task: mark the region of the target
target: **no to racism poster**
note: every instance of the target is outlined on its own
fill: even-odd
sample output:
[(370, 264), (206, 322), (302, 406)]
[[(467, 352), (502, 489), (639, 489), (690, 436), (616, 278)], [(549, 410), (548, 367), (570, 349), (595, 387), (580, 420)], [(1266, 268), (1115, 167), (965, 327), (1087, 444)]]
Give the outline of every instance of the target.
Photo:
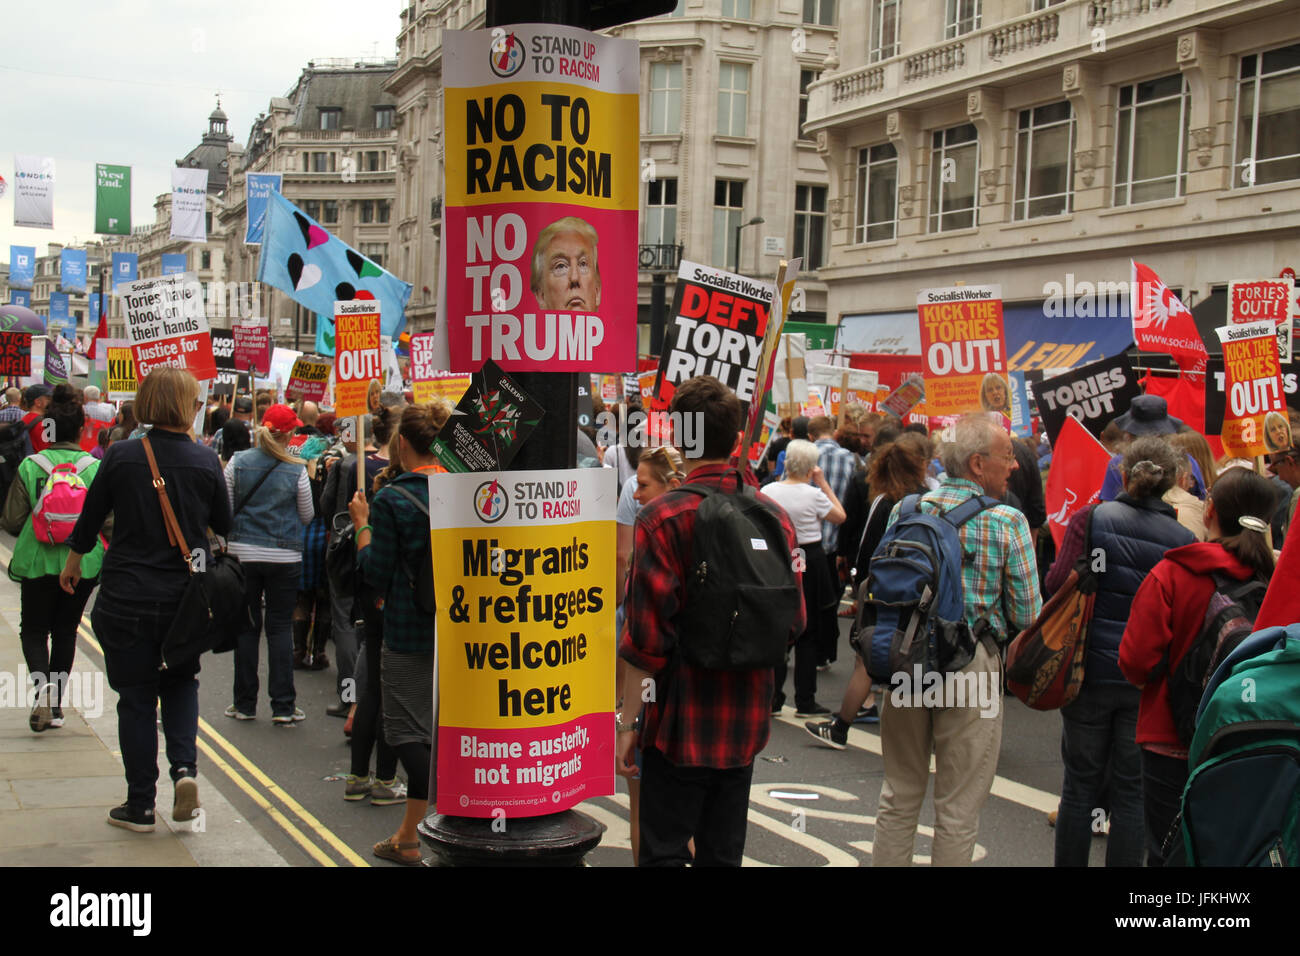
[(131, 231), (131, 168), (127, 166), (112, 165), (100, 163), (96, 165), (96, 201), (95, 232), (99, 234), (118, 235), (129, 235)]
[(446, 401), (454, 406), (470, 386), (470, 376), (436, 369), (434, 357), (434, 333), (421, 333), (410, 336), (410, 370), (414, 403), (422, 404), (437, 400)]
[(1066, 417), (1074, 417), (1095, 437), (1100, 438), (1101, 432), (1114, 417), (1127, 411), (1132, 399), (1143, 393), (1127, 355), (1122, 354), (1086, 365), (1059, 376), (1044, 380), (1033, 388), (1042, 422), (1051, 443), (1055, 446)]
[(335, 301), (334, 310), (335, 336), (335, 413), (340, 418), (366, 414), (367, 410), (366, 398), (370, 381), (382, 379), (383, 371), (380, 353), (380, 304), (372, 300)]
[(564, 26), (532, 24), (489, 30), (444, 32), (445, 240), (444, 312), (450, 369), (473, 372), (489, 359), (512, 371), (594, 372), (635, 367), (639, 172), (639, 49), (636, 40), (612, 38)]
[(1000, 412), (1009, 418), (1011, 414), (1011, 392), (1006, 377), (1006, 347), (1000, 286), (990, 285), (920, 290), (917, 300), (925, 378), (926, 409), (930, 416), (958, 415), (982, 410)]
[(18, 154), (14, 157), (15, 173), (14, 196), (14, 227), (53, 229), (53, 193), (55, 178), (55, 163), (53, 157)]
[(192, 272), (186, 274), (140, 280), (126, 284), (121, 290), (127, 337), (132, 346), (138, 376), (144, 379), (155, 366), (168, 365), (186, 369), (200, 381), (216, 378), (217, 372), (208, 325), (204, 311), (200, 285)]
[(1215, 329), (1222, 344), (1225, 372), (1226, 406), (1221, 434), (1224, 450), (1234, 457), (1252, 457), (1288, 449), (1293, 443), (1286, 408), (1276, 342), (1276, 326), (1270, 321), (1230, 326)]
[(713, 375), (734, 391), (745, 408), (753, 400), (758, 367), (773, 299), (773, 287), (769, 284), (693, 262), (683, 261), (680, 265), (669, 322), (665, 330), (664, 343), (655, 396), (665, 402), (671, 402), (676, 386), (697, 375)]
[(429, 475), (429, 498), (433, 552), (448, 557), (435, 577), (438, 639), (438, 729), (436, 739), (437, 811), (469, 817), (527, 817), (559, 812), (590, 798), (613, 793), (615, 488), (599, 468), (503, 474)]

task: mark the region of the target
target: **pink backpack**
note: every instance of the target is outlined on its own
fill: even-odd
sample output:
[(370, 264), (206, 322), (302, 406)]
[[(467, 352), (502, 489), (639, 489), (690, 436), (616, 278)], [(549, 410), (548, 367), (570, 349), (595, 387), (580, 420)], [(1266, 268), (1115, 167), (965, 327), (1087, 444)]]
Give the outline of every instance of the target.
[(96, 463), (96, 459), (88, 454), (73, 462), (55, 465), (41, 452), (30, 456), (47, 476), (31, 517), (32, 528), (37, 541), (58, 546), (65, 544), (71, 535), (83, 508), (88, 488), (80, 474), (90, 465)]

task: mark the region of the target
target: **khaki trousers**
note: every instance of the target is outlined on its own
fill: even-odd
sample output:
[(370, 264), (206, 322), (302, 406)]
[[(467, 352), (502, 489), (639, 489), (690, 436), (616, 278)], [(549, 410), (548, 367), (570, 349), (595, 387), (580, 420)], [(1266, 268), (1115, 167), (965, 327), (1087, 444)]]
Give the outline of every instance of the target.
[(969, 865), (978, 833), (980, 812), (989, 795), (996, 770), (1002, 733), (1001, 658), (981, 642), (970, 665), (960, 673), (981, 675), (978, 679), (986, 682), (996, 707), (996, 716), (982, 716), (977, 700), (967, 701), (967, 706), (936, 708), (897, 705), (894, 695), (882, 688), (880, 696), (881, 732), (885, 772), (877, 816), (873, 854), (873, 866), (905, 866), (911, 863), (918, 818), (928, 784), (931, 752), (935, 757), (935, 817), (932, 860), (934, 866)]

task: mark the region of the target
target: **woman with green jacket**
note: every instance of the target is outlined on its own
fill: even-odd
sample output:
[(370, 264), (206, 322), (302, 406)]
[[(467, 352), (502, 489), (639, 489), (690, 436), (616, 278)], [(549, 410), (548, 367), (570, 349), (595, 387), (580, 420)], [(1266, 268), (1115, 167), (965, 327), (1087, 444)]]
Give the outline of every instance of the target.
[(85, 420), (80, 397), (72, 386), (57, 386), (38, 428), (53, 428), (53, 442), (41, 454), (28, 456), (21, 463), (9, 491), (0, 520), (2, 527), (17, 537), (8, 571), (10, 578), (21, 583), (20, 638), (27, 668), (36, 690), (29, 726), (35, 732), (63, 726), (62, 702), (75, 654), (77, 628), (91, 592), (97, 583), (104, 552), (103, 537), (83, 561), (83, 576), (71, 595), (63, 592), (58, 581), (69, 551), (67, 544), (52, 544), (38, 538), (31, 520), (52, 470), (67, 463), (77, 467), (76, 477), (87, 486), (93, 481), (100, 462), (80, 448), (79, 440)]

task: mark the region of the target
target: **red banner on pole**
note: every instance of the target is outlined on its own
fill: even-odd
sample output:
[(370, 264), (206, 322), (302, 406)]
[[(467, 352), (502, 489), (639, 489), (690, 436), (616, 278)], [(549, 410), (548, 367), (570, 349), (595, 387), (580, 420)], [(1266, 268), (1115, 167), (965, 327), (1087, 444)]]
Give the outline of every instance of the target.
[(1057, 547), (1060, 548), (1070, 519), (1077, 511), (1097, 501), (1111, 456), (1100, 442), (1073, 416), (1067, 416), (1053, 449), (1052, 462), (1045, 491), (1049, 527)]

